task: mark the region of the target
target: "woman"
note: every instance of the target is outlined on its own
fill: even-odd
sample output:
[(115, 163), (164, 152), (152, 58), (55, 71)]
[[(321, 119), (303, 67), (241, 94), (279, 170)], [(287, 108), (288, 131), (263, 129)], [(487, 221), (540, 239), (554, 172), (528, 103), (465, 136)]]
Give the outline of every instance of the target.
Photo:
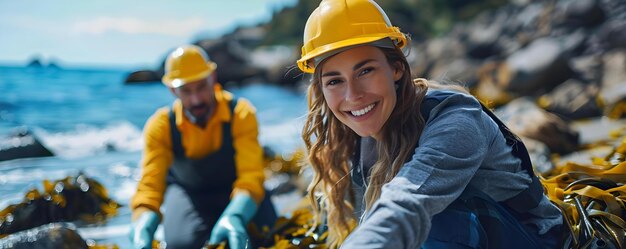
[(307, 21), (301, 58), (297, 64), (302, 71), (314, 74), (308, 91), (309, 111), (303, 132), (303, 137), (315, 175), (308, 191), (318, 218), (324, 217), (329, 232), (328, 241), (330, 247), (361, 248), (548, 248), (556, 246), (562, 222), (560, 213), (543, 194), (541, 186), (532, 172), (527, 153), (518, 139), (474, 98), (466, 94), (450, 91), (428, 90), (429, 83), (423, 79), (411, 80), (409, 65), (401, 49), (407, 45), (407, 37), (392, 25), (383, 10), (372, 0), (323, 0)]

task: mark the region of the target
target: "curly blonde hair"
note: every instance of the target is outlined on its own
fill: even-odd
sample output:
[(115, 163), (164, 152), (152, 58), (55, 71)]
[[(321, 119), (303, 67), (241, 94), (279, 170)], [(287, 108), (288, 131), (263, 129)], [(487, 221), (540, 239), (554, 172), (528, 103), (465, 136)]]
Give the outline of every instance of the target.
[[(308, 188), (308, 195), (313, 206), (316, 219), (319, 225), (325, 216), (329, 231), (327, 242), (330, 248), (339, 247), (355, 226), (356, 222), (353, 205), (348, 199), (348, 194), (351, 188), (350, 165), (350, 160), (356, 149), (358, 135), (351, 129), (336, 118), (328, 106), (323, 96), (321, 84), (321, 71), (323, 60), (315, 72), (311, 83), (308, 88), (308, 103), (309, 109), (302, 136), (306, 147), (309, 153), (308, 158), (315, 174), (313, 179)], [(424, 120), (420, 113), (420, 106), (428, 88), (428, 82), (424, 79), (411, 79), (410, 67), (402, 50), (395, 48), (387, 48), (377, 47), (384, 53), (388, 63), (393, 67), (404, 72), (401, 78), (395, 82), (398, 86), (397, 91), (397, 102), (389, 118), (383, 126), (377, 144), (378, 160), (371, 169), (368, 186), (364, 198), (366, 210), (370, 209), (374, 203), (380, 196), (382, 186), (393, 178), (398, 172), (402, 166), (412, 155), (424, 126)]]

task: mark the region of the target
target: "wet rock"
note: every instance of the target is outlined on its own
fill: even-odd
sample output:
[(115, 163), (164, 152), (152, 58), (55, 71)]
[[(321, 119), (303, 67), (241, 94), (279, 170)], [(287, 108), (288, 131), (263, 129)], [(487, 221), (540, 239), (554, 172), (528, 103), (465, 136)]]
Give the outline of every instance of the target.
[(477, 20), (468, 26), (466, 31), (467, 35), (466, 43), (467, 49), (467, 55), (473, 58), (484, 59), (499, 54), (502, 50), (498, 43), (498, 39), (504, 28), (504, 25), (507, 18), (506, 14), (503, 12), (497, 12), (495, 17), (492, 17), (486, 13), (478, 17)]
[(626, 18), (623, 20), (615, 20), (605, 24), (600, 31), (599, 40), (605, 44), (607, 48), (607, 50), (611, 49), (620, 48), (626, 48)]
[(551, 152), (563, 154), (575, 151), (579, 145), (579, 133), (566, 121), (559, 117), (540, 108), (528, 97), (515, 99), (505, 106), (496, 110), (496, 114), (502, 119), (513, 132), (520, 136), (531, 138), (540, 141), (547, 145)]
[(463, 58), (459, 58), (454, 60), (448, 61), (442, 60), (437, 62), (433, 67), (430, 72), (431, 78), (438, 81), (443, 82), (452, 82), (459, 83), (465, 86), (472, 87), (476, 85), (478, 81), (478, 77), (476, 73), (480, 64), (475, 61)]
[(545, 3), (537, 2), (532, 3), (522, 6), (518, 6), (516, 12), (518, 13), (513, 16), (515, 20), (508, 25), (506, 29), (512, 28), (517, 31), (524, 30), (536, 30), (536, 28), (539, 24), (545, 8), (546, 8)]
[(603, 56), (603, 74), (601, 94), (600, 93), (605, 105), (605, 114), (610, 117), (614, 118), (618, 118), (626, 115), (626, 50), (614, 50)]
[(498, 66), (498, 64), (494, 62), (490, 62), (482, 65), (478, 72), (479, 82), (477, 86), (472, 90), (472, 94), (478, 98), (485, 105), (490, 108), (498, 107), (507, 103), (513, 98), (510, 94), (506, 92), (497, 86), (494, 76), (495, 71)]
[(89, 223), (94, 223), (101, 222), (110, 217), (117, 214), (117, 210), (121, 205), (108, 197), (107, 190), (98, 182), (81, 174), (74, 177), (70, 177), (52, 182), (45, 179), (43, 183), (44, 192), (40, 193), (37, 189), (33, 189), (26, 193), (23, 202), (18, 204), (12, 204), (0, 211), (0, 237), (36, 227), (44, 224), (56, 222), (67, 222), (79, 220)]
[(558, 86), (549, 93), (542, 96), (539, 100), (540, 106), (549, 111), (560, 115), (569, 119), (578, 119), (602, 116), (603, 110), (598, 99), (599, 89), (595, 84), (587, 84), (575, 79), (571, 79)]
[(425, 59), (428, 61), (419, 68), (423, 68), (425, 77), (437, 80), (443, 82), (461, 82), (475, 84), (476, 80), (474, 64), (468, 67), (468, 60), (464, 58), (466, 53), (464, 45), (456, 38), (452, 37), (446, 37), (448, 38), (434, 39), (428, 42), (423, 53), (426, 56), (418, 56), (421, 60)]
[(153, 70), (140, 70), (131, 73), (127, 76), (124, 83), (126, 84), (130, 84), (144, 82), (160, 82), (163, 74)]
[(253, 50), (249, 57), (251, 65), (265, 70), (265, 78), (260, 79), (267, 83), (272, 83), (287, 86), (292, 86), (302, 79), (303, 74), (297, 67), (294, 62), (296, 61), (299, 54), (292, 46), (265, 46), (264, 47), (260, 47)]
[(604, 113), (607, 116), (614, 119), (621, 118), (626, 116), (626, 80), (621, 85), (617, 85), (610, 87), (604, 88), (602, 92), (603, 92), (602, 96), (605, 104)]
[(550, 89), (571, 77), (572, 73), (565, 56), (566, 51), (560, 42), (551, 38), (543, 38), (533, 42), (527, 47), (516, 52), (507, 58), (505, 62), (500, 68), (498, 74), (498, 81), (500, 86), (509, 91), (521, 94), (528, 94), (540, 91), (543, 89)]
[(24, 231), (12, 234), (4, 238), (0, 239), (0, 248), (27, 249), (87, 249), (89, 248), (86, 242), (75, 230), (72, 226), (61, 223), (53, 223), (34, 228)]
[(559, 37), (559, 41), (564, 51), (565, 57), (570, 58), (572, 54), (580, 54), (584, 52), (586, 48), (587, 42), (586, 44), (587, 38), (587, 32), (581, 29), (577, 29), (577, 30), (565, 35)]
[(573, 26), (594, 26), (599, 24), (604, 21), (606, 16), (604, 11), (601, 6), (600, 2), (597, 0), (577, 0), (565, 3), (565, 21), (569, 24)]
[(626, 80), (626, 49), (615, 49), (607, 52), (602, 58), (602, 64), (603, 70), (602, 77), (602, 86), (605, 87), (620, 85)]
[(413, 75), (426, 75), (428, 70), (430, 66), (429, 64), (430, 62), (426, 53), (422, 52), (426, 50), (427, 44), (425, 43), (414, 45), (410, 49), (411, 52), (407, 54), (407, 60), (411, 67), (411, 71)]
[(529, 153), (529, 156), (531, 160), (533, 167), (538, 174), (544, 174), (548, 173), (553, 170), (555, 166), (551, 160), (551, 153), (548, 147), (544, 143), (537, 140), (526, 137), (520, 136), (523, 142)]
[(194, 43), (203, 48), (214, 62), (218, 65), (217, 70), (218, 81), (225, 84), (232, 82), (241, 82), (246, 79), (255, 77), (266, 78), (265, 70), (256, 66), (252, 65), (249, 57), (252, 52), (251, 46), (247, 44), (259, 41), (264, 34), (261, 29), (243, 29), (232, 34), (216, 39), (205, 39)]
[(53, 153), (44, 146), (42, 144), (37, 137), (33, 134), (25, 127), (17, 128), (12, 134), (0, 140), (0, 161), (10, 160), (22, 158), (38, 157), (42, 157), (53, 156)]
[(34, 58), (26, 65), (29, 67), (33, 67), (40, 68), (44, 66), (44, 65), (40, 59), (38, 58)]
[(429, 41), (426, 48), (424, 52), (431, 61), (435, 60), (444, 59), (459, 58), (464, 56), (466, 52), (464, 45), (457, 38), (453, 37), (445, 37), (441, 38), (437, 38)]
[(589, 55), (581, 56), (570, 59), (569, 64), (572, 69), (577, 77), (583, 80), (588, 82), (597, 83), (601, 82), (601, 76), (602, 65), (601, 56), (597, 54), (591, 54)]

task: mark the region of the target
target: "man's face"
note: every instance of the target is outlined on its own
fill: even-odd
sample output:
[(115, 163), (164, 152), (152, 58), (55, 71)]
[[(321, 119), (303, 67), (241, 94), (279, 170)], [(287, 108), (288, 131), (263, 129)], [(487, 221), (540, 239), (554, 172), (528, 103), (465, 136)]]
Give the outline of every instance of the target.
[(210, 77), (197, 81), (191, 82), (177, 88), (170, 88), (173, 94), (177, 96), (181, 101), (184, 109), (200, 121), (207, 120), (211, 112), (215, 105), (214, 86), (212, 78)]

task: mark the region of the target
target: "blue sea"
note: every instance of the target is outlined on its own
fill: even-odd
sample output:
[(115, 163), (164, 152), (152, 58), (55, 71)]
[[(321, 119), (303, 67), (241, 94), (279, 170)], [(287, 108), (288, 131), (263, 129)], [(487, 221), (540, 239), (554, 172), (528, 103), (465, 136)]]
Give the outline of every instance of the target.
[[(51, 157), (22, 159), (0, 162), (0, 209), (20, 202), (28, 190), (34, 188), (42, 189), (42, 180), (56, 180), (82, 172), (100, 182), (106, 187), (111, 198), (125, 206), (119, 209), (119, 214), (103, 224), (96, 225), (78, 224), (79, 234), (98, 243), (116, 244), (122, 248), (129, 248), (128, 233), (130, 218), (130, 211), (127, 205), (134, 192), (140, 173), (139, 163), (143, 144), (142, 137), (142, 128), (146, 120), (157, 108), (171, 104), (175, 97), (159, 82), (124, 86), (123, 81), (130, 71), (122, 69), (65, 69), (49, 67), (18, 67), (0, 66), (0, 136), (4, 137), (17, 128), (25, 127), (32, 131), (55, 156)], [(260, 132), (260, 142), (277, 152), (288, 154), (303, 146), (299, 137), (306, 110), (306, 100), (303, 92), (291, 89), (287, 89), (260, 82), (239, 88), (226, 88), (237, 95), (247, 98), (256, 106)]]

